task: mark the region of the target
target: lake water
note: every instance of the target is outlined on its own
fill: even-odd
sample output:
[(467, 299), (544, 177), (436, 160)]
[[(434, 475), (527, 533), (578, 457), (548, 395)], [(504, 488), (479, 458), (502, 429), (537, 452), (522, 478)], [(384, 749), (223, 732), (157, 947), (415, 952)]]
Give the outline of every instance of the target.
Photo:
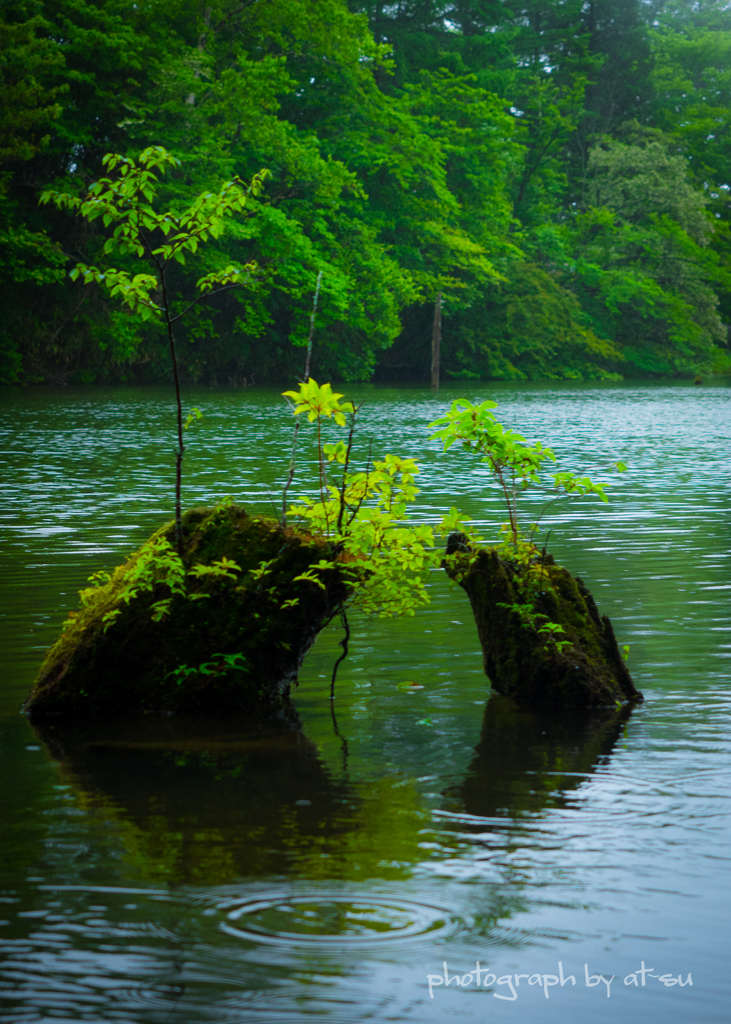
[[(467, 598), (438, 571), (430, 579), (431, 604), (411, 620), (354, 620), (351, 654), (338, 673), (335, 728), (326, 694), (341, 632), (329, 626), (305, 661), (295, 698), (302, 729), (265, 730), (235, 722), (109, 721), (35, 729), (18, 711), (42, 658), (90, 573), (115, 565), (171, 514), (173, 477), (172, 399), (168, 390), (12, 390), (0, 391), (3, 471), (0, 734), (0, 1013), (4, 1022), (75, 1021), (196, 1024), (393, 1021), (725, 1022), (729, 1020), (731, 887), (731, 614), (730, 513), (731, 386), (721, 382), (698, 388), (688, 384), (540, 385), (420, 389), (343, 388), (364, 401), (362, 445), (414, 456), (422, 466), (418, 517), (428, 519), (458, 504), (494, 539), (503, 516), (485, 472), (428, 440), (427, 424), (456, 397), (495, 398), (503, 422), (555, 447), (561, 465), (612, 482), (610, 505), (588, 500), (554, 506), (543, 522), (556, 557), (584, 579), (630, 653), (629, 667), (646, 700), (627, 719), (519, 714), (489, 691)], [(279, 506), (292, 422), (275, 390), (216, 391), (189, 389), (184, 400), (206, 414), (189, 438), (184, 484), (187, 505), (231, 494), (251, 509), (270, 513)], [(618, 458), (630, 467), (621, 477), (609, 469)]]

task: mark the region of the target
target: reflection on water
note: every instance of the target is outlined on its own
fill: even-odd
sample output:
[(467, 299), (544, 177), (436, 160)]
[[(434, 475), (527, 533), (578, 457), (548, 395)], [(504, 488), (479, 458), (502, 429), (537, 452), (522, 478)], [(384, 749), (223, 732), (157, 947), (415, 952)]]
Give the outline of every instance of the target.
[[(35, 733), (57, 762), (61, 778), (80, 809), (110, 818), (120, 827), (127, 872), (138, 878), (176, 886), (224, 884), (238, 878), (296, 874), (306, 877), (352, 877), (352, 853), (365, 853), (372, 867), (389, 868), (387, 876), (400, 877), (423, 858), (423, 847), (413, 833), (426, 833), (419, 794), (411, 785), (366, 785), (329, 771), (293, 714), (279, 726), (180, 719), (34, 723)], [(607, 711), (565, 719), (517, 711), (509, 700), (494, 696), (485, 708), (480, 741), (463, 780), (445, 789), (445, 809), (483, 818), (500, 817), (503, 829), (513, 819), (563, 805), (562, 799), (607, 759), (630, 711)], [(89, 881), (100, 881), (99, 872), (89, 866), (82, 875)], [(387, 824), (381, 831), (371, 828), (374, 815)], [(318, 869), (317, 860), (328, 861), (326, 873)]]
[[(415, 888), (408, 881), (438, 842), (440, 824), (459, 822), (480, 847), (486, 828), (496, 824), (493, 840), (509, 853), (516, 825), (546, 808), (562, 806), (566, 795), (608, 760), (629, 710), (553, 721), (517, 711), (500, 696), (486, 702), (479, 742), (463, 778), (445, 787), (437, 827), (431, 827), (417, 786), (404, 778), (364, 782), (343, 772), (333, 775), (294, 717), (279, 726), (180, 720), (35, 724), (36, 739), (51, 753), (68, 810), (95, 819), (97, 828), (114, 830), (116, 851), (106, 862), (81, 847), (68, 881), (42, 887), (54, 897), (42, 912), (22, 911), (34, 930), (10, 954), (9, 965), (19, 987), (17, 1007), (39, 1006), (38, 953), (78, 1012), (87, 994), (75, 974), (79, 955), (87, 972), (100, 967), (90, 948), (114, 949), (126, 987), (114, 995), (114, 1010), (136, 1011), (145, 1021), (173, 1003), (188, 1020), (209, 1019), (186, 965), (185, 948), (195, 942), (196, 978), (217, 986), (226, 981), (220, 962), (221, 944), (232, 940), (248, 971), (264, 964), (331, 975), (335, 964), (357, 983), (358, 965), (399, 962), (413, 973), (441, 944), (476, 940), (519, 950), (527, 939), (511, 921), (527, 907), (520, 885), (486, 884), (471, 898), (424, 878)], [(246, 1020), (283, 1009), (275, 991), (258, 1007), (246, 1001)], [(367, 883), (360, 882), (355, 859), (368, 861)], [(146, 1005), (131, 980), (145, 977)], [(148, 901), (158, 901), (151, 930), (149, 909), (139, 913)], [(162, 970), (166, 981), (151, 982)]]
[(509, 699), (494, 695), (487, 704), (479, 743), (464, 782), (450, 792), (468, 814), (488, 818), (505, 815), (516, 818), (537, 813), (546, 807), (561, 808), (567, 805), (566, 794), (576, 789), (598, 766), (609, 764), (609, 757), (630, 715), (630, 709), (609, 710), (601, 709), (588, 714), (558, 713), (550, 710), (534, 713), (517, 708)]
[(70, 785), (81, 806), (110, 816), (125, 825), (128, 866), (138, 877), (173, 884), (217, 884), (245, 875), (285, 874), (297, 860), (347, 828), (348, 812), (355, 809), (355, 796), (345, 785), (330, 779), (313, 744), (306, 739), (294, 720), (277, 730), (240, 723), (174, 720), (35, 725), (36, 733), (59, 762), (63, 780)]
[[(3, 544), (0, 609), (3, 676), (0, 697), (0, 1000), (3, 1024), (51, 1019), (129, 1024), (292, 1024), (310, 1019), (332, 1022), (485, 1020), (609, 1024), (619, 1018), (669, 1024), (725, 1020), (731, 994), (726, 959), (731, 867), (730, 486), (726, 463), (731, 437), (731, 389), (725, 387), (534, 385), (466, 389), (445, 393), (362, 388), (369, 430), (422, 464), (420, 515), (427, 517), (460, 503), (491, 536), (502, 516), (483, 475), (425, 440), (426, 426), (453, 397), (498, 398), (504, 422), (555, 446), (565, 466), (600, 478), (616, 457), (631, 468), (614, 482), (610, 506), (556, 505), (549, 522), (555, 554), (590, 585), (602, 611), (610, 615), (647, 702), (628, 717), (611, 712), (573, 719), (521, 713), (488, 692), (466, 596), (437, 572), (427, 583), (433, 603), (413, 619), (397, 622), (354, 618), (351, 654), (337, 675), (337, 737), (328, 704), (329, 679), (341, 634), (327, 629), (303, 665), (294, 716), (277, 730), (236, 722), (143, 721), (33, 727), (17, 713), (41, 657), (90, 572), (115, 564), (170, 512), (170, 395), (154, 391), (0, 392), (1, 465), (8, 483), (0, 522)], [(228, 493), (263, 512), (276, 503), (278, 469), (291, 426), (274, 391), (199, 392), (187, 396), (207, 414), (187, 455), (187, 501), (207, 500)], [(473, 971), (476, 959), (496, 974), (573, 972), (578, 985), (550, 990), (520, 985), (517, 1004), (453, 984), (428, 993), (427, 974)], [(636, 990), (621, 981), (644, 962), (655, 970), (693, 975), (693, 986), (667, 988), (655, 978)], [(584, 965), (615, 979), (610, 993), (584, 984)]]

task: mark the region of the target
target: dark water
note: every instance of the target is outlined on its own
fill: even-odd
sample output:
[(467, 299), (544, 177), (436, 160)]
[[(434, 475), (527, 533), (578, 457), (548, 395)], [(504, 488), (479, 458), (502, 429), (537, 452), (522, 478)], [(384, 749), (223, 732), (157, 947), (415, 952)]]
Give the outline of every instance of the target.
[[(426, 440), (425, 425), (459, 394), (498, 398), (503, 421), (555, 446), (562, 465), (613, 481), (612, 502), (556, 505), (545, 521), (555, 555), (583, 577), (631, 650), (629, 666), (647, 702), (624, 721), (609, 714), (580, 719), (522, 715), (488, 693), (468, 601), (437, 572), (430, 582), (430, 608), (406, 621), (356, 620), (352, 655), (339, 673), (336, 735), (326, 696), (340, 633), (328, 628), (306, 661), (296, 698), (302, 729), (262, 730), (237, 722), (110, 722), (36, 730), (17, 712), (42, 656), (91, 571), (116, 564), (171, 512), (172, 406), (168, 391), (3, 391), (0, 395), (3, 470), (0, 737), (0, 1016), (3, 1021), (233, 1022), (374, 1021), (729, 1021), (731, 757), (729, 564), (731, 387), (534, 385), (449, 391), (350, 389), (367, 400), (366, 433), (422, 463), (421, 518), (460, 504), (494, 537), (503, 517), (485, 476)], [(185, 399), (205, 410), (186, 460), (186, 503), (229, 494), (264, 512), (277, 507), (291, 426), (275, 391), (193, 391)], [(621, 478), (607, 471), (616, 458), (631, 467)]]

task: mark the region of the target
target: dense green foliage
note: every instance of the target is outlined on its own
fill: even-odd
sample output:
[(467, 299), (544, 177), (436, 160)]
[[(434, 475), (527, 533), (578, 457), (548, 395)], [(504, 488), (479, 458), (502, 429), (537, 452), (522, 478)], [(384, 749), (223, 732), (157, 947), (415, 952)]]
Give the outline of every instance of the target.
[[(331, 563), (325, 560), (303, 577), (323, 587), (316, 573), (337, 568), (349, 587), (349, 602), (370, 613), (382, 616), (414, 615), (415, 609), (429, 601), (423, 576), (440, 564), (440, 554), (435, 550), (432, 526), (407, 524), (409, 506), (419, 492), (415, 485), (418, 465), (411, 459), (388, 453), (380, 459), (370, 457), (362, 470), (353, 469), (352, 448), (359, 408), (348, 402), (339, 402), (343, 396), (309, 378), (298, 390), (285, 392), (285, 396), (294, 400), (294, 416), (305, 416), (316, 428), (318, 460), (317, 496), (299, 496), (299, 503), (286, 509), (290, 517), (299, 517), (308, 532), (334, 543), (337, 556)], [(326, 442), (324, 432), (328, 422), (347, 431), (344, 441)], [(296, 467), (297, 424), (291, 469)], [(441, 529), (444, 534), (452, 515), (442, 520)]]
[[(731, 215), (729, 204), (731, 14), (721, 0), (699, 6), (668, 0), (525, 0), (512, 6), (492, 0), (214, 0), (206, 5), (183, 0), (7, 0), (0, 15), (0, 381), (149, 381), (170, 375), (162, 324), (113, 301), (97, 280), (67, 276), (75, 264), (99, 265), (107, 235), (101, 222), (85, 222), (38, 200), (48, 189), (82, 197), (103, 174), (105, 153), (134, 157), (149, 146), (165, 146), (179, 161), (162, 183), (158, 198), (164, 208), (181, 213), (204, 191), (269, 170), (264, 187), (201, 255), (194, 272), (181, 263), (170, 273), (173, 301), (195, 290), (196, 280), (231, 266), (257, 265), (250, 287), (200, 301), (180, 328), (182, 378), (222, 384), (292, 380), (301, 370), (314, 282), (323, 273), (313, 371), (319, 379), (427, 379), (433, 300), (443, 292), (442, 365), (446, 376), (494, 379), (700, 373), (731, 366), (725, 320), (731, 315)], [(132, 253), (115, 269), (135, 273)]]

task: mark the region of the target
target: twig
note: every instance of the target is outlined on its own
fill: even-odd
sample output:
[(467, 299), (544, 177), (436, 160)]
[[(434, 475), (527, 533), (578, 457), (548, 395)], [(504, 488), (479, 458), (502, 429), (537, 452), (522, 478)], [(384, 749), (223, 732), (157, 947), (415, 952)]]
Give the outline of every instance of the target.
[(181, 507), (182, 473), (182, 465), (184, 452), (182, 408), (178, 365), (172, 326), (169, 314), (169, 303), (164, 272), (160, 272), (160, 277), (162, 289), (170, 352), (172, 362), (176, 403), (178, 446), (176, 453), (175, 513), (175, 523), (176, 545), (179, 556), (183, 558), (182, 514)]
[(337, 672), (340, 663), (347, 657), (348, 651), (348, 644), (350, 636), (350, 629), (345, 608), (341, 604), (340, 609), (341, 620), (345, 633), (339, 644), (344, 648), (342, 653), (336, 661), (334, 666), (331, 680), (330, 695), (331, 702), (334, 702), (334, 690)]
[(353, 442), (356, 416), (362, 404), (353, 408), (351, 424), (346, 451), (340, 495), (340, 505), (337, 524), (337, 530), (339, 534), (341, 530), (344, 511), (346, 506), (345, 495), (348, 466)]
[(338, 726), (334, 708), (334, 702), (331, 701), (330, 705), (331, 715), (335, 733), (341, 741), (341, 745), (343, 756), (343, 770), (347, 772), (348, 744), (346, 739), (340, 732)]
[[(319, 271), (318, 275), (312, 310), (304, 377), (304, 383), (309, 382), (312, 349), (317, 306), (323, 272)], [(295, 473), (297, 442), (300, 422), (298, 418), (294, 428), (292, 450), (288, 476), (283, 490), (282, 501), (282, 523), (286, 527), (286, 510), (287, 494)]]
[(372, 451), (372, 437), (369, 442), (369, 450), (368, 459), (366, 465), (366, 477), (362, 494), (354, 510), (349, 506), (348, 506), (352, 514), (348, 521), (347, 526), (351, 525), (358, 513), (367, 495)]
[(340, 644), (343, 648), (343, 652), (334, 665), (330, 691), (330, 706), (331, 716), (335, 733), (341, 741), (343, 756), (343, 769), (347, 770), (348, 744), (346, 738), (341, 734), (339, 730), (335, 713), (334, 696), (334, 689), (337, 671), (340, 664), (348, 654), (348, 643), (350, 635), (350, 629), (345, 608), (341, 604), (340, 609), (341, 619), (345, 632), (345, 636), (341, 639)]
[(201, 294), (192, 302), (188, 306), (184, 311), (171, 318), (171, 323), (173, 324), (186, 315), (195, 305), (204, 300), (236, 288), (242, 287), (242, 282), (224, 286), (210, 292)]
[(296, 454), (297, 440), (300, 423), (298, 418), (294, 428), (292, 448), (288, 477), (283, 490), (282, 501), (282, 522), (286, 527), (286, 510), (287, 492), (292, 482), (295, 471), (296, 461)]
[(550, 537), (551, 530), (548, 530), (542, 551), (541, 566), (541, 573), (539, 581), (539, 593), (543, 593), (543, 582), (546, 565), (546, 558), (547, 544)]

